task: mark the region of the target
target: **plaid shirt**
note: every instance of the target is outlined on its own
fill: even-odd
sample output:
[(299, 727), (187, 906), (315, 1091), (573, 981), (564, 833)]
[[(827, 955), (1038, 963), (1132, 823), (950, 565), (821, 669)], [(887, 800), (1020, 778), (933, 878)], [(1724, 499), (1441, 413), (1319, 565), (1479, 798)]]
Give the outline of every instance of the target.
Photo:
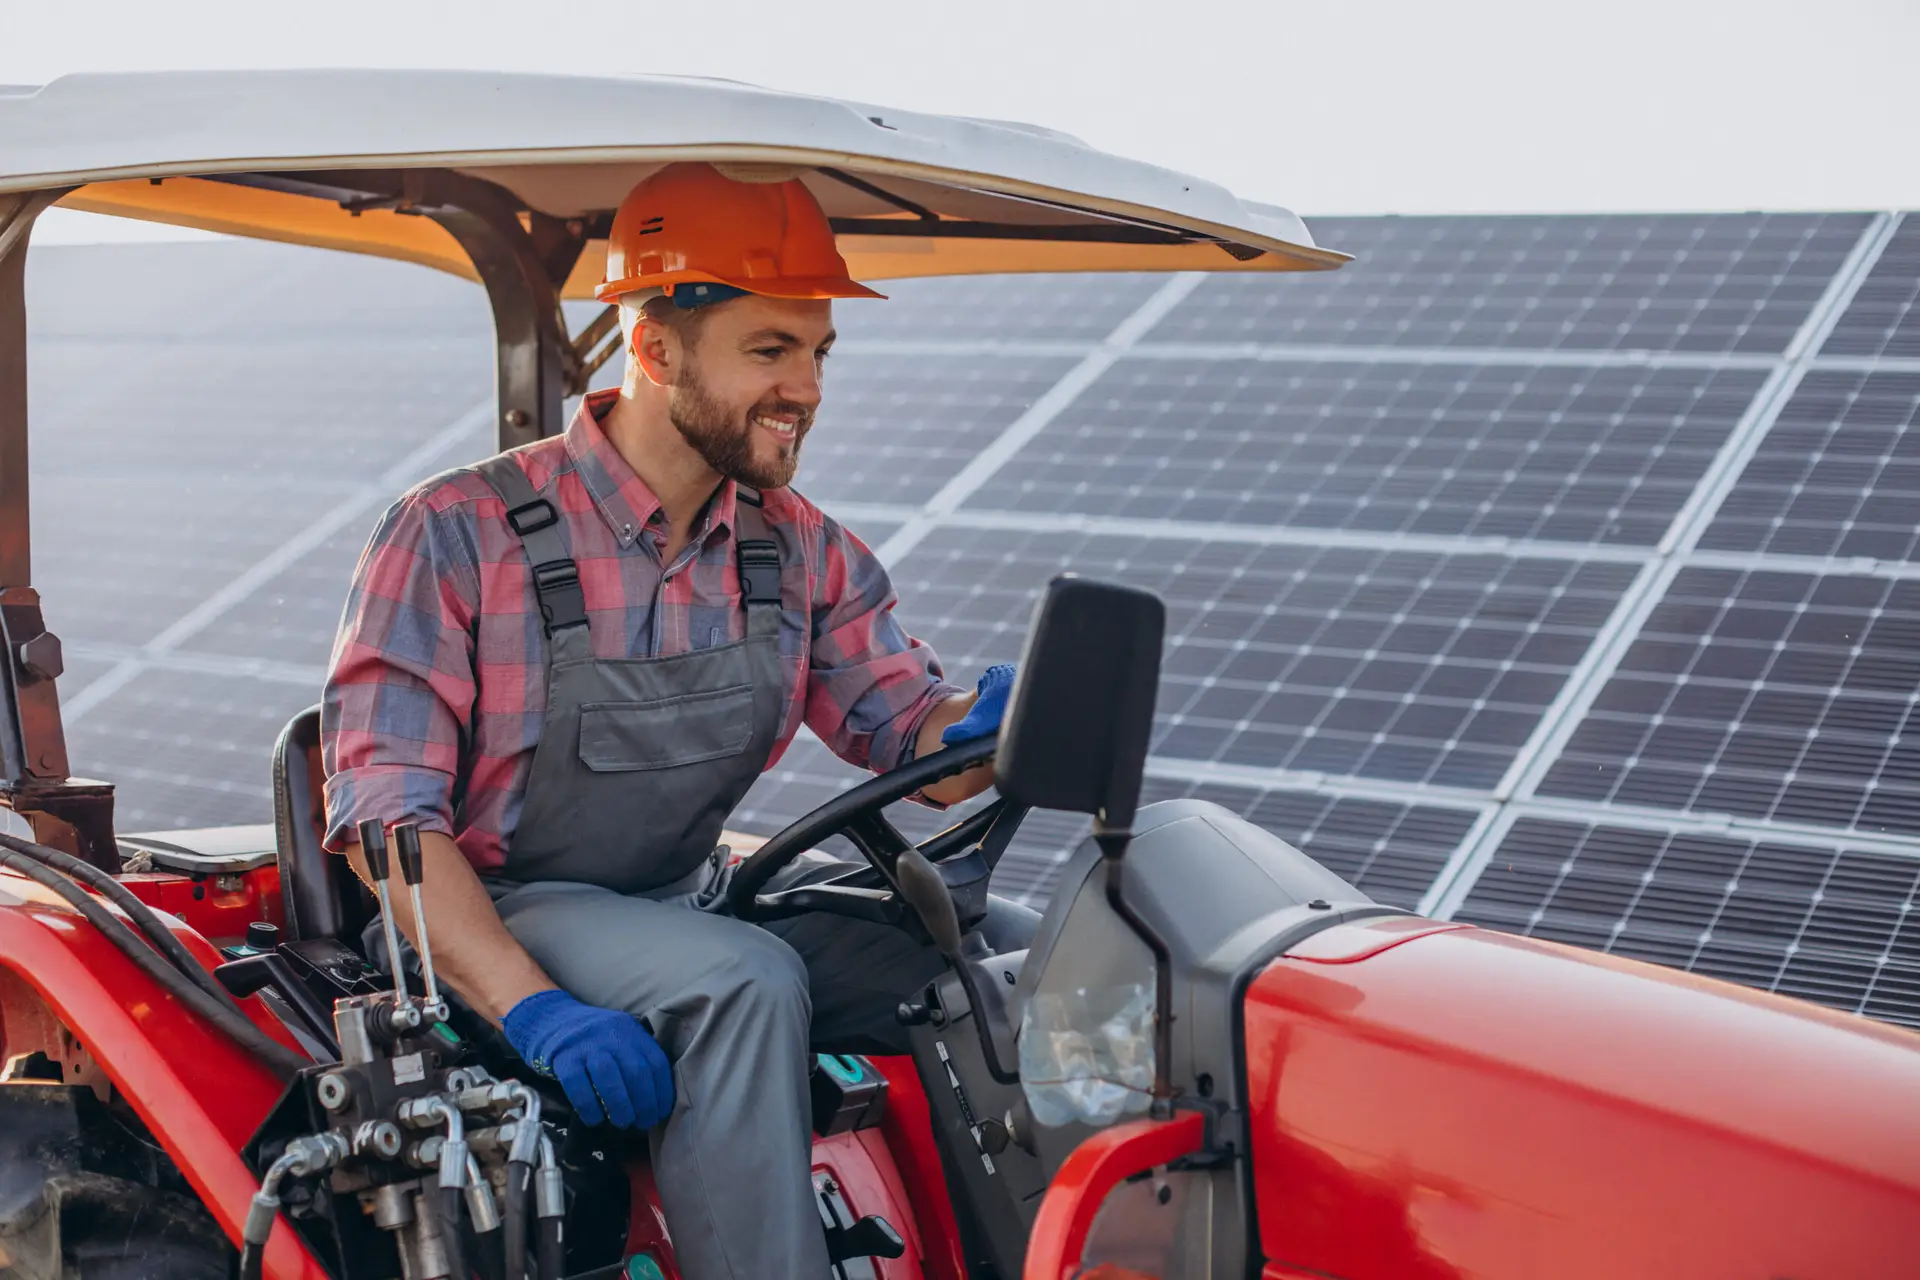
[[(323, 695), (322, 734), (329, 849), (343, 848), (361, 819), (407, 820), (452, 836), (478, 871), (498, 870), (515, 829), (547, 705), (547, 645), (520, 539), (505, 524), (505, 504), (478, 474), (461, 469), (423, 482), (387, 510), (356, 570)], [(557, 506), (579, 573), (596, 658), (657, 657), (725, 644), (746, 634), (735, 560), (733, 481), (723, 482), (686, 547), (665, 573), (661, 563), (669, 523), (658, 501), (607, 439), (597, 421), (618, 392), (591, 395), (563, 434), (519, 454), (533, 486)], [(863, 543), (795, 492), (784, 489), (764, 493), (765, 521), (796, 527), (812, 601), (810, 626), (782, 628), (787, 698), (772, 764), (805, 722), (840, 758), (880, 771), (909, 759), (918, 729), (934, 705), (963, 691), (945, 682), (934, 651), (905, 633), (892, 615), (895, 595), (884, 567)]]

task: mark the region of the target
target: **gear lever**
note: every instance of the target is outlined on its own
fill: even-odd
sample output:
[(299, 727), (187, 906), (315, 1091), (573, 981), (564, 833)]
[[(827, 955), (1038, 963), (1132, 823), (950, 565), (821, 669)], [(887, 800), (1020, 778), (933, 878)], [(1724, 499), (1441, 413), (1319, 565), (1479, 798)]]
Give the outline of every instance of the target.
[(388, 884), (390, 869), (385, 829), (379, 818), (368, 818), (358, 824), (360, 842), (380, 907), (390, 967), (394, 975), (394, 1005), (392, 1011), (392, 1025), (395, 1031), (406, 1031), (417, 1027), (421, 1020), (421, 1013), (413, 1004), (405, 980), (400, 948), (400, 936), (393, 913), (393, 906)]
[(424, 1016), (431, 1021), (445, 1021), (448, 1011), (438, 992), (420, 886), (424, 875), (423, 855), (418, 823), (407, 822), (394, 825), (393, 832), (403, 878), (408, 886), (413, 917), (416, 923), (417, 950), (421, 960), (425, 990)]
[(993, 1079), (1005, 1085), (1018, 1082), (1018, 1072), (1003, 1065), (994, 1031), (995, 1024), (1005, 1021), (1005, 1006), (997, 987), (978, 984), (972, 963), (963, 953), (963, 936), (951, 892), (940, 872), (917, 848), (909, 847), (898, 855), (893, 872), (900, 897), (916, 912), (939, 954), (946, 960), (960, 982), (971, 1007), (986, 1066)]

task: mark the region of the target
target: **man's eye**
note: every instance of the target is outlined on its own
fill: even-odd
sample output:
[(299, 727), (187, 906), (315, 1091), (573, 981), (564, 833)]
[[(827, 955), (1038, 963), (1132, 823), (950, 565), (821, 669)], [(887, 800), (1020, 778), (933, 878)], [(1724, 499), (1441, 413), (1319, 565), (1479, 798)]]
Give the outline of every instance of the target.
[(785, 353), (781, 347), (763, 347), (755, 350), (754, 354), (770, 359), (776, 359)]

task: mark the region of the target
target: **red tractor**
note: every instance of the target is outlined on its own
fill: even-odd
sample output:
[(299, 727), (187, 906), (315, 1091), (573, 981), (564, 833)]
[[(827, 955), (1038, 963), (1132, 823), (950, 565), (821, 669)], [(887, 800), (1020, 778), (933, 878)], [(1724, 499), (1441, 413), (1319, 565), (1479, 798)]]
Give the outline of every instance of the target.
[[(899, 1012), (915, 1045), (910, 1059), (822, 1058), (814, 1074), (815, 1190), (839, 1277), (1109, 1277), (1887, 1277), (1920, 1275), (1920, 1037), (1845, 1015), (1653, 967), (1420, 917), (1375, 902), (1275, 836), (1203, 801), (1138, 805), (1160, 659), (1163, 609), (1150, 594), (1070, 577), (1053, 582), (1036, 609), (1004, 731), (857, 785), (758, 846), (735, 874), (730, 905), (748, 919), (803, 906), (896, 924), (939, 946), (949, 971)], [(0, 840), (0, 1276), (41, 1277), (671, 1277), (678, 1274), (642, 1142), (575, 1122), (562, 1096), (426, 983), (400, 990), (356, 949), (369, 895), (319, 844), (317, 721), (289, 724), (274, 758), (276, 850), (236, 849), (217, 832), (117, 839), (109, 785), (70, 777), (57, 696), (60, 656), (28, 574), (24, 256), (34, 216), (52, 204), (425, 262), (482, 282), (496, 318), (501, 444), (558, 430), (562, 404), (608, 356), (608, 323), (569, 336), (558, 305), (597, 281), (610, 211), (637, 178), (667, 160), (700, 159), (803, 177), (821, 198), (857, 277), (1078, 270), (1288, 270), (1338, 267), (1291, 214), (1028, 127), (926, 117), (711, 82), (338, 73), (74, 79), (0, 101), (0, 783), (18, 831)], [(988, 878), (1031, 808), (1090, 814), (1094, 833), (1069, 861), (1030, 951), (991, 955), (977, 932)], [(992, 755), (999, 799), (916, 845), (884, 817), (885, 805)], [(762, 891), (782, 864), (834, 834), (848, 835), (870, 866), (796, 903)], [(391, 855), (403, 889), (419, 883), (417, 848), (402, 827)]]

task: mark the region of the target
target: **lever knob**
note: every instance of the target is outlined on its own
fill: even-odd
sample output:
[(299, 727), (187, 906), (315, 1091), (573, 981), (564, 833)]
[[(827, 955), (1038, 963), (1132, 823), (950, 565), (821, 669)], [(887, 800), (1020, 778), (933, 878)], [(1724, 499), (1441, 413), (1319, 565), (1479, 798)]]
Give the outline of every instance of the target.
[(385, 830), (379, 819), (370, 818), (361, 821), (358, 825), (361, 846), (372, 880), (384, 881), (389, 878), (390, 870)]
[(393, 833), (403, 878), (408, 885), (412, 886), (421, 884), (424, 875), (422, 849), (418, 825), (412, 821), (394, 825)]

